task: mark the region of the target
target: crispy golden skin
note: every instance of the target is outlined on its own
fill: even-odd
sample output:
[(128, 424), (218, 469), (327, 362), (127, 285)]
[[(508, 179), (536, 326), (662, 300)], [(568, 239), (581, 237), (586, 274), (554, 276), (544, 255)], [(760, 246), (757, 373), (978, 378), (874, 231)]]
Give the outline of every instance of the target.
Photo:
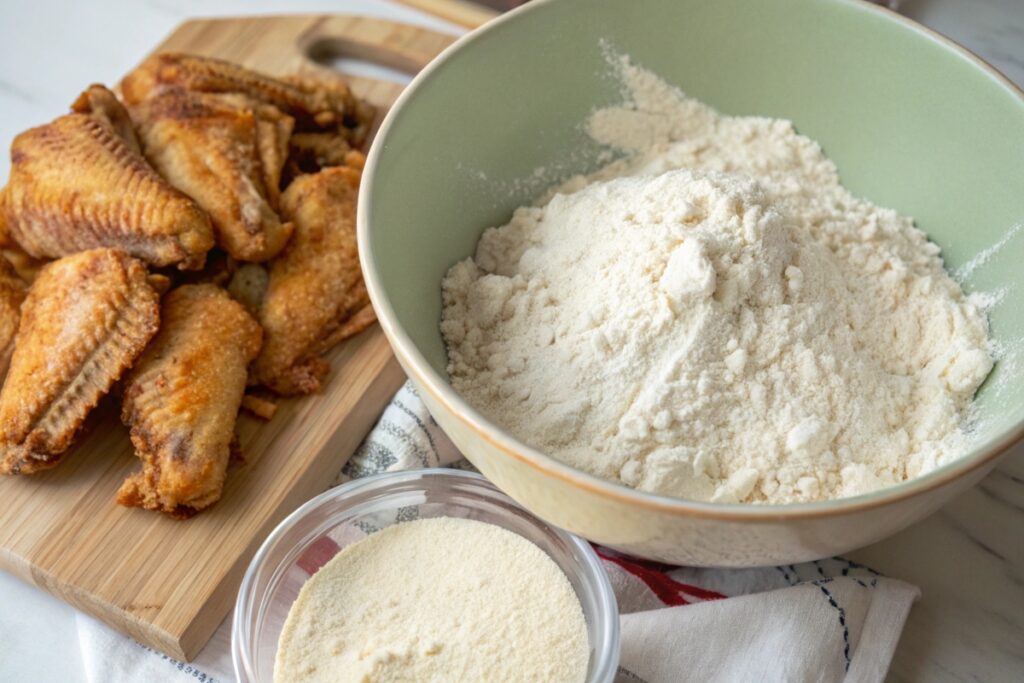
[(10, 230), (7, 219), (8, 194), (8, 187), (4, 186), (0, 191), (0, 247), (7, 249), (17, 246), (10, 234)]
[(236, 420), (245, 389), (248, 365), (260, 350), (261, 330), (257, 322), (221, 288), (210, 284), (185, 285), (169, 293), (163, 301), (161, 330), (127, 378), (124, 389), (122, 418), (131, 431), (131, 438), (143, 469), (127, 478), (117, 495), (119, 504), (161, 511), (177, 517), (186, 517), (217, 502), (222, 492)]
[(242, 95), (199, 93), (168, 87), (132, 107), (131, 112), (142, 139), (145, 156), (170, 183), (193, 199), (211, 215), (218, 245), (235, 258), (244, 261), (264, 261), (278, 254), (291, 235), (292, 226), (282, 221), (275, 211), (279, 194), (281, 171), (287, 155), (287, 140), (291, 133), (292, 120), (274, 107), (256, 102)]
[(14, 341), (20, 318), (20, 310), (21, 304), (25, 297), (27, 287), (24, 282), (17, 274), (15, 269), (7, 259), (0, 255), (0, 383), (2, 383), (8, 369), (14, 346)]
[(136, 105), (169, 87), (209, 93), (240, 93), (274, 106), (296, 119), (297, 129), (306, 130), (334, 128), (351, 130), (353, 135), (364, 135), (375, 113), (372, 107), (354, 97), (346, 85), (338, 80), (328, 85), (323, 80), (300, 77), (276, 78), (250, 70), (235, 64), (213, 58), (179, 53), (162, 53), (148, 59), (122, 81), (121, 90), (128, 105)]
[(141, 147), (128, 112), (111, 91), (101, 84), (93, 84), (79, 95), (71, 107), (73, 112), (91, 115), (95, 119), (104, 124), (123, 140), (128, 147), (137, 154), (141, 154)]
[(97, 247), (115, 247), (158, 266), (177, 264), (181, 268), (201, 268), (207, 251), (214, 245), (210, 219), (193, 201), (169, 185), (119, 136), (109, 119), (92, 113), (73, 113), (19, 134), (11, 145), (11, 177), (0, 204), (4, 232), (34, 258), (54, 258)]
[(251, 105), (257, 122), (256, 145), (262, 173), (270, 204), (275, 210), (279, 210), (280, 192), (283, 171), (289, 152), (289, 143), (294, 126), (294, 119), (282, 113), (273, 105)]
[(254, 365), (254, 381), (280, 394), (286, 395), (316, 392), (330, 366), (320, 355), (344, 339), (365, 329), (375, 320), (359, 267), (355, 231), (356, 196), (361, 173), (357, 168), (343, 166), (326, 169), (316, 174), (301, 176), (292, 183), (282, 196), (282, 212), (297, 225), (295, 235), (282, 254), (270, 264), (267, 288), (261, 304), (259, 319), (265, 330), (264, 347)]
[(89, 412), (139, 355), (159, 326), (159, 297), (149, 284), (145, 265), (117, 249), (96, 249), (69, 256), (45, 266), (31, 287), (23, 304), (8, 376), (0, 394), (0, 474), (26, 474), (56, 466)]

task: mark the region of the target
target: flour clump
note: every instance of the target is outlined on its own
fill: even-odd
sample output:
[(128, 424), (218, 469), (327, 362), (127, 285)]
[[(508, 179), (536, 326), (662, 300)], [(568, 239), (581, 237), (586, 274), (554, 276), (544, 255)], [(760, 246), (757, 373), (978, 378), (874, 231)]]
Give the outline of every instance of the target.
[(588, 123), (591, 136), (630, 154), (592, 175), (569, 180), (540, 204), (517, 209), (510, 223), (484, 232), (474, 258), (456, 264), (444, 278), (442, 331), (449, 351), (449, 372), (455, 389), (488, 417), (525, 442), (573, 466), (644, 491), (704, 501), (779, 503), (818, 500), (862, 494), (925, 473), (963, 453), (965, 420), (972, 396), (992, 367), (985, 313), (944, 270), (938, 248), (906, 217), (850, 195), (818, 145), (778, 119), (724, 116), (626, 62), (621, 69), (632, 96), (625, 104), (597, 112)]

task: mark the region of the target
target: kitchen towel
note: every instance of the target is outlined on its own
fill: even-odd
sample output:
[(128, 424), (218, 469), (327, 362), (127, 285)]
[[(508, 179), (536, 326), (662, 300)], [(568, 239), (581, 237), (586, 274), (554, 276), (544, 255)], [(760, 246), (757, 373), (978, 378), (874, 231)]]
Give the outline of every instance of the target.
[[(882, 681), (912, 604), (919, 595), (918, 588), (843, 558), (774, 567), (735, 570), (672, 567), (624, 556), (599, 546), (597, 550), (611, 579), (621, 611), (621, 658), (616, 683), (677, 683), (689, 681)], [(230, 615), (193, 663), (181, 663), (139, 644), (86, 615), (76, 615), (83, 666), (89, 683), (181, 682), (224, 683), (235, 680), (230, 655)], [(378, 423), (336, 479), (336, 484), (380, 472), (440, 466), (472, 468), (432, 419), (410, 383), (405, 385), (395, 396)]]

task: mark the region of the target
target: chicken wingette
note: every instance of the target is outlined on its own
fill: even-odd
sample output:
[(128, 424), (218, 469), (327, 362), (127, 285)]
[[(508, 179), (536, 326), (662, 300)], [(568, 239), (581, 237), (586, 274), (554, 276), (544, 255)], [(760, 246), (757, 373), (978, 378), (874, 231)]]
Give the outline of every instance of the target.
[(157, 266), (176, 265), (184, 269), (201, 268), (214, 239), (209, 217), (195, 203), (160, 177), (138, 152), (134, 137), (124, 138), (127, 115), (109, 92), (95, 91), (95, 85), (75, 102), (77, 111), (19, 134), (12, 143), (10, 179), (0, 198), (0, 231), (6, 243), (12, 240), (34, 258), (55, 258), (98, 247), (117, 248)]
[(295, 235), (280, 256), (269, 263), (269, 273), (258, 316), (265, 333), (264, 346), (254, 365), (254, 381), (282, 395), (311, 393), (318, 390), (329, 366), (322, 354), (342, 340), (363, 330), (375, 320), (360, 270), (355, 235), (356, 198), (361, 174), (361, 155), (349, 165), (329, 168), (315, 174), (299, 176), (282, 195), (282, 213), (295, 224)]
[(131, 439), (143, 468), (125, 481), (117, 497), (120, 504), (160, 511), (182, 519), (218, 501), (223, 488), (236, 419), (246, 385), (248, 366), (260, 349), (262, 330), (246, 309), (215, 284), (184, 285), (167, 294), (162, 305), (162, 329), (127, 377), (123, 390), (122, 419), (129, 426)]
[(256, 102), (243, 95), (201, 93), (171, 87), (131, 107), (131, 113), (138, 129), (146, 158), (174, 186), (195, 200), (211, 217), (218, 245), (236, 259), (244, 261), (265, 261), (279, 253), (291, 235), (292, 225), (281, 220), (276, 212), (282, 168), (286, 159), (293, 120), (272, 106)]
[(274, 106), (296, 120), (297, 130), (335, 130), (355, 146), (362, 144), (375, 114), (372, 107), (354, 96), (346, 84), (337, 79), (328, 84), (324, 80), (293, 76), (277, 78), (219, 59), (180, 53), (161, 53), (147, 59), (122, 81), (121, 88), (126, 102), (130, 107), (139, 104), (162, 91), (175, 88), (203, 93), (239, 93)]
[(72, 255), (46, 265), (33, 283), (23, 303), (9, 371), (0, 396), (0, 474), (27, 474), (56, 466), (90, 412), (140, 354), (159, 326), (159, 296), (150, 285), (145, 265), (121, 251), (110, 249), (96, 249)]

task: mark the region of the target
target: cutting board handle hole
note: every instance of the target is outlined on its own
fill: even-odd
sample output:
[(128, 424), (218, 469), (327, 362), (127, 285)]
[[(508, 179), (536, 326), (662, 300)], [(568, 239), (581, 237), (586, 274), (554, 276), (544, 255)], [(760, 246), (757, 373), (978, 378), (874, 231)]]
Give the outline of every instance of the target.
[(308, 58), (319, 65), (347, 75), (396, 83), (405, 86), (412, 80), (419, 68), (401, 56), (376, 46), (361, 45), (339, 38), (324, 37), (311, 42), (305, 49)]

